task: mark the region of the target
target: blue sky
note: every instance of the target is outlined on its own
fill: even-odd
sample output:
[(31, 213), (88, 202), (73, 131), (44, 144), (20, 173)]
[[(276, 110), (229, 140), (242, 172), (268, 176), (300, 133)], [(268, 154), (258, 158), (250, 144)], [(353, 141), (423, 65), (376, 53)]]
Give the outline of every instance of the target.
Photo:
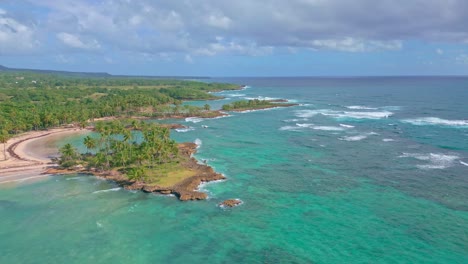
[(244, 0), (230, 1), (218, 0), (178, 1), (142, 0), (138, 1), (124, 0), (77, 0), (73, 1), (57, 0), (0, 0), (0, 64), (9, 67), (102, 72), (117, 74), (144, 75), (255, 76), (315, 76), (380, 75), (468, 75), (468, 0), (359, 0), (351, 1), (329, 0), (292, 0), (288, 1), (266, 0)]

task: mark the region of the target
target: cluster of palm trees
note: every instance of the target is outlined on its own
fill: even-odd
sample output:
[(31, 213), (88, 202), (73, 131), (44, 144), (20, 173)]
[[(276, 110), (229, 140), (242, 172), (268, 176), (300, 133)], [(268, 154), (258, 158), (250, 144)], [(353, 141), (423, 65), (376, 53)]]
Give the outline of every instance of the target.
[(78, 151), (69, 143), (60, 149), (61, 155), (58, 163), (63, 167), (71, 167), (80, 164), (102, 170), (110, 170), (117, 169), (125, 173), (129, 178), (138, 179), (143, 179), (147, 170), (155, 170), (164, 165), (173, 162), (178, 162), (179, 157), (177, 143), (170, 138), (170, 130), (155, 124), (138, 121), (133, 121), (127, 124), (117, 120), (109, 122), (97, 122), (95, 125), (95, 131), (100, 134), (98, 137), (86, 136), (83, 142), (86, 148), (86, 153), (77, 155)]

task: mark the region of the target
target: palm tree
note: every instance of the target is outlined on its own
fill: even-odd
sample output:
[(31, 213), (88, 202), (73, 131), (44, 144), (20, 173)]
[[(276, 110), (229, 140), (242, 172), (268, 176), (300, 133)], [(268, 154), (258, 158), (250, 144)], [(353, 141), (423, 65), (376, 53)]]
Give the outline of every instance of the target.
[(89, 150), (92, 149), (96, 148), (97, 143), (95, 139), (89, 136), (88, 136), (84, 138), (84, 145), (85, 145), (87, 149), (86, 151), (89, 155)]
[(5, 160), (7, 159), (6, 152), (6, 144), (9, 139), (9, 133), (5, 130), (1, 130), (0, 133), (0, 142), (3, 143), (3, 147), (4, 159)]

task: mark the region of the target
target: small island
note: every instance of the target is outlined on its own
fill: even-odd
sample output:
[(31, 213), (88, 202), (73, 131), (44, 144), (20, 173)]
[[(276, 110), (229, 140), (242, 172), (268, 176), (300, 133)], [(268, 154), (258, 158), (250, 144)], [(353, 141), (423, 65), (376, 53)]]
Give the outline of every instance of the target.
[(56, 161), (58, 166), (47, 170), (46, 173), (53, 174), (62, 174), (77, 173), (90, 174), (114, 181), (125, 188), (131, 190), (139, 190), (164, 194), (173, 194), (183, 201), (206, 199), (207, 195), (196, 190), (200, 183), (225, 179), (223, 175), (215, 172), (211, 167), (197, 162), (192, 156), (196, 151), (197, 145), (193, 143), (184, 143), (178, 144), (170, 138), (170, 131), (167, 127), (142, 121), (129, 123), (124, 123), (118, 120), (107, 122), (99, 122), (95, 124), (94, 130), (99, 133), (99, 137), (86, 136), (83, 142), (87, 149), (85, 153), (81, 153), (70, 144), (64, 145), (60, 150), (61, 155)]
[(298, 104), (288, 103), (288, 100), (283, 99), (269, 100), (263, 100), (255, 99), (253, 100), (246, 100), (236, 101), (229, 104), (226, 104), (222, 106), (222, 110), (226, 111), (230, 111), (239, 112), (253, 110), (259, 110), (272, 108), (283, 107), (288, 107), (295, 106)]

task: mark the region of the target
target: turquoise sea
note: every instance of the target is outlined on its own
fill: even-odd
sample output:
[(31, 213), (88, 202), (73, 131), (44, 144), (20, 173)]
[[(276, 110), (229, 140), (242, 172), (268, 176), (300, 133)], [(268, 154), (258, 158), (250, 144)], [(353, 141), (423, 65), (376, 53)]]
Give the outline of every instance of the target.
[[(468, 78), (410, 77), (376, 78), (238, 78), (213, 80), (249, 85), (243, 90), (218, 93), (227, 99), (208, 102), (214, 109), (233, 100), (249, 98), (283, 98), (299, 103), (294, 107), (232, 114), (228, 117), (215, 119), (191, 119), (174, 121), (190, 126), (187, 130), (173, 131), (172, 136), (179, 141), (197, 141), (200, 145), (197, 157), (228, 177), (226, 181), (206, 184), (200, 188), (209, 193), (209, 200), (182, 203), (174, 197), (127, 191), (110, 182), (80, 175), (46, 177), (41, 181), (0, 184), (0, 263), (318, 263), (468, 263)], [(216, 205), (229, 197), (242, 199), (243, 205), (225, 210)], [(66, 140), (80, 145), (80, 137)], [(202, 105), (206, 102), (190, 102)]]

